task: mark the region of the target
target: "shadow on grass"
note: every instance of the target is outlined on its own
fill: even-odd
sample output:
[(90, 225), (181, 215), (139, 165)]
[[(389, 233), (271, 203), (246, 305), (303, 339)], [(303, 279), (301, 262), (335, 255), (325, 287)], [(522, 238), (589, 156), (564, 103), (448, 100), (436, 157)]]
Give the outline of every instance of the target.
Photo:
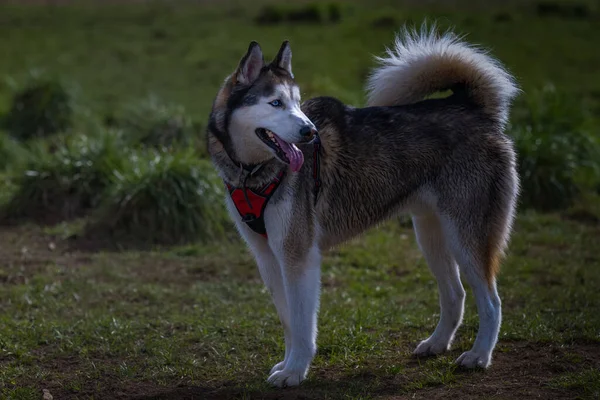
[[(399, 399), (408, 398), (435, 399), (450, 398), (475, 399), (499, 396), (503, 398), (551, 398), (556, 399), (585, 398), (590, 390), (586, 389), (597, 374), (588, 374), (573, 384), (559, 386), (553, 384), (559, 376), (587, 371), (598, 367), (600, 346), (596, 343), (588, 344), (573, 344), (569, 346), (526, 342), (503, 342), (497, 350), (492, 367), (488, 370), (469, 370), (458, 368), (439, 358), (411, 358), (405, 362), (402, 369), (396, 372), (384, 371), (369, 365), (349, 374), (337, 374), (334, 366), (324, 368), (316, 367), (308, 380), (299, 387), (280, 389), (270, 387), (265, 383), (250, 383), (246, 385), (237, 382), (223, 383), (222, 387), (182, 386), (170, 389), (153, 388), (155, 392), (137, 393), (135, 399), (293, 399), (300, 400), (364, 398), (389, 398)], [(451, 351), (451, 359), (455, 358), (461, 351)]]
[[(280, 399), (303, 400), (362, 398), (366, 397), (373, 398), (392, 396), (406, 396), (411, 397), (414, 392), (421, 391), (426, 392), (434, 398), (440, 398), (439, 395), (446, 391), (448, 387), (442, 382), (424, 380), (415, 384), (414, 374), (391, 376), (379, 376), (369, 372), (365, 371), (357, 374), (350, 374), (332, 379), (314, 378), (297, 387), (287, 388), (272, 388), (265, 383), (262, 387), (254, 389), (232, 385), (225, 385), (219, 388), (209, 388), (198, 386), (185, 386), (153, 393), (139, 395), (132, 398), (142, 400), (195, 399), (215, 400), (220, 399), (260, 399), (273, 400)], [(470, 371), (456, 370), (457, 380), (467, 379), (471, 376), (483, 376), (483, 371)]]
[[(446, 391), (452, 385), (475, 379), (485, 379), (485, 372), (481, 370), (467, 370), (448, 363), (435, 356), (419, 357), (412, 356), (406, 359), (400, 372), (386, 372), (367, 363), (362, 367), (349, 373), (343, 373), (335, 367), (314, 367), (309, 379), (297, 387), (275, 388), (263, 381), (245, 384), (238, 382), (224, 382), (221, 387), (185, 386), (137, 395), (134, 399), (211, 399), (262, 399), (273, 400), (277, 399), (310, 400), (324, 399), (373, 398), (392, 396), (411, 396), (416, 392)], [(460, 350), (451, 351), (452, 359), (460, 355)], [(438, 397), (432, 393), (434, 399)]]
[(226, 386), (219, 388), (208, 388), (197, 386), (191, 386), (181, 387), (152, 394), (148, 394), (132, 397), (133, 399), (144, 400), (193, 399), (215, 400), (220, 399), (262, 399), (273, 400), (277, 399), (308, 400), (328, 398), (353, 398), (368, 395), (373, 397), (406, 393), (406, 387), (389, 382), (380, 380), (374, 385), (371, 377), (366, 376), (358, 377), (349, 375), (336, 380), (324, 381), (311, 381), (294, 388), (271, 388), (266, 386), (262, 389), (249, 390), (240, 386)]

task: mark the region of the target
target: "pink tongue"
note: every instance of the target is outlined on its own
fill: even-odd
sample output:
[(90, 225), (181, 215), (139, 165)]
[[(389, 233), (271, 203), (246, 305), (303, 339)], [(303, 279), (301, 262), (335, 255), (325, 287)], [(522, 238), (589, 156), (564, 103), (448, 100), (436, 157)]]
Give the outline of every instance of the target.
[(291, 144), (284, 141), (275, 135), (274, 136), (282, 150), (284, 151), (290, 161), (290, 165), (291, 169), (295, 172), (299, 171), (303, 163), (304, 159), (303, 153), (297, 148), (295, 144)]

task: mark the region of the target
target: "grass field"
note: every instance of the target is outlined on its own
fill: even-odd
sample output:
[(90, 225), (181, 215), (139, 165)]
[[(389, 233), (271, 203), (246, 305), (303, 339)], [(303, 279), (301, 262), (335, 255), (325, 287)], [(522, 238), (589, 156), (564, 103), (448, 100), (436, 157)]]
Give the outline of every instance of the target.
[(57, 398), (127, 398), (135, 395), (153, 398), (294, 398), (298, 399), (387, 398), (440, 398), (456, 396), (463, 398), (595, 398), (600, 390), (600, 296), (598, 292), (600, 259), (594, 245), (600, 238), (600, 228), (550, 215), (544, 216), (525, 214), (520, 217), (509, 257), (503, 268), (499, 288), (504, 304), (504, 321), (493, 365), (489, 371), (463, 372), (452, 365), (453, 360), (472, 345), (478, 324), (473, 300), (469, 296), (465, 321), (452, 352), (439, 358), (418, 360), (410, 357), (414, 346), (434, 329), (438, 312), (436, 288), (410, 230), (394, 222), (328, 254), (324, 262), (319, 351), (307, 382), (297, 389), (275, 390), (263, 383), (270, 368), (284, 353), (279, 323), (252, 260), (239, 242), (212, 246), (191, 245), (145, 252), (80, 251), (75, 241), (60, 239), (70, 233), (67, 225), (45, 230), (29, 226), (2, 231), (1, 309), (2, 365), (0, 381), (8, 398), (40, 398), (41, 389), (46, 388)]
[[(341, 3), (342, 19), (340, 23), (258, 25), (253, 21), (261, 8), (227, 1), (221, 7), (215, 2), (193, 6), (144, 7), (137, 5), (126, 5), (99, 7), (5, 7), (0, 15), (0, 47), (3, 51), (0, 73), (18, 77), (29, 68), (42, 68), (53, 74), (59, 74), (81, 87), (85, 102), (101, 113), (115, 112), (120, 104), (154, 93), (185, 106), (193, 116), (205, 122), (214, 94), (226, 75), (235, 67), (252, 39), (260, 42), (267, 56), (273, 57), (283, 38), (290, 39), (294, 53), (294, 70), (305, 96), (334, 95), (357, 105), (362, 103), (364, 78), (374, 64), (372, 55), (381, 54), (385, 46), (391, 44), (395, 30), (406, 21), (419, 24), (423, 19), (436, 20), (441, 27), (454, 26), (458, 32), (466, 33), (469, 40), (491, 49), (514, 73), (524, 89), (529, 90), (550, 83), (595, 103), (600, 96), (600, 78), (597, 73), (600, 57), (596, 45), (600, 39), (597, 13), (585, 19), (541, 17), (536, 13), (535, 1), (519, 2), (507, 11), (505, 6), (481, 6), (472, 11), (467, 7), (449, 6), (440, 1), (431, 6), (408, 6), (399, 9), (390, 1), (374, 0), (369, 7), (360, 2)], [(6, 89), (0, 95), (6, 108)]]
[[(471, 346), (478, 328), (474, 301), (469, 291), (465, 319), (451, 352), (438, 358), (416, 359), (410, 355), (417, 343), (432, 332), (439, 316), (436, 284), (417, 248), (410, 225), (396, 219), (327, 254), (323, 264), (323, 286), (317, 355), (306, 382), (294, 389), (272, 389), (265, 382), (268, 371), (283, 355), (282, 330), (250, 255), (228, 225), (218, 239), (165, 246), (125, 242), (86, 234), (87, 225), (98, 213), (72, 213), (61, 221), (9, 220), (0, 225), (0, 399), (40, 399), (46, 389), (58, 400), (95, 398), (210, 399), (232, 398), (303, 399), (500, 398), (587, 399), (600, 398), (600, 219), (597, 193), (588, 193), (572, 205), (546, 213), (522, 209), (498, 284), (503, 303), (503, 323), (492, 366), (488, 371), (462, 371), (451, 362)], [(340, 21), (257, 24), (264, 2), (181, 2), (147, 5), (136, 4), (36, 6), (0, 5), (0, 76), (8, 78), (0, 86), (0, 116), (10, 111), (13, 82), (21, 82), (32, 68), (64, 81), (76, 95), (75, 124), (65, 135), (78, 134), (121, 117), (128, 107), (151, 95), (184, 108), (191, 121), (184, 126), (201, 135), (215, 92), (227, 73), (235, 67), (251, 39), (259, 41), (267, 55), (273, 55), (283, 39), (291, 39), (294, 56), (294, 70), (304, 96), (333, 95), (358, 106), (364, 103), (362, 87), (375, 54), (381, 53), (401, 23), (427, 19), (468, 34), (467, 39), (491, 49), (517, 77), (525, 92), (517, 102), (515, 116), (526, 112), (530, 94), (552, 83), (572, 109), (583, 114), (597, 140), (600, 105), (600, 36), (598, 3), (517, 1), (505, 3), (422, 2), (358, 1), (339, 3)], [(0, 150), (0, 190), (0, 203), (7, 204), (23, 181), (17, 179), (34, 150), (52, 148), (52, 139), (35, 140)], [(564, 129), (557, 115), (539, 126)], [(145, 157), (135, 155), (130, 168), (144, 170)], [(120, 179), (120, 194), (134, 179)], [(306, 5), (298, 1), (277, 11)]]

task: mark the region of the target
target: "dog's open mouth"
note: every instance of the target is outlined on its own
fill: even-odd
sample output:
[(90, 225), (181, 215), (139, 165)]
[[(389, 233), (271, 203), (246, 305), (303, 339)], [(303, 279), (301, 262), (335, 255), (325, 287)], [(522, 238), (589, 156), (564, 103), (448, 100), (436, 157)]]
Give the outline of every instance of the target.
[(287, 164), (289, 164), (292, 171), (297, 172), (302, 166), (304, 159), (303, 153), (295, 144), (286, 142), (277, 136), (276, 134), (269, 130), (264, 128), (258, 128), (256, 131), (257, 136), (268, 146), (274, 151), (276, 156), (282, 161)]

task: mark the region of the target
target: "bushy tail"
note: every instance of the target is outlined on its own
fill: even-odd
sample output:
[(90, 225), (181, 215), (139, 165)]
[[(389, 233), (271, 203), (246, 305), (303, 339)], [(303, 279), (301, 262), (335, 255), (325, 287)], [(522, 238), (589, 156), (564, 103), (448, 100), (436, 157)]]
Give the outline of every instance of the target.
[(377, 58), (380, 64), (369, 77), (367, 88), (369, 106), (387, 106), (409, 104), (419, 101), (436, 92), (463, 88), (473, 103), (479, 105), (485, 113), (502, 125), (506, 123), (511, 101), (519, 91), (512, 76), (506, 71), (500, 63), (481, 50), (464, 42), (450, 31), (438, 36), (435, 27), (429, 29), (424, 25), (419, 32), (405, 28), (396, 38), (394, 48), (387, 50), (387, 56)]

